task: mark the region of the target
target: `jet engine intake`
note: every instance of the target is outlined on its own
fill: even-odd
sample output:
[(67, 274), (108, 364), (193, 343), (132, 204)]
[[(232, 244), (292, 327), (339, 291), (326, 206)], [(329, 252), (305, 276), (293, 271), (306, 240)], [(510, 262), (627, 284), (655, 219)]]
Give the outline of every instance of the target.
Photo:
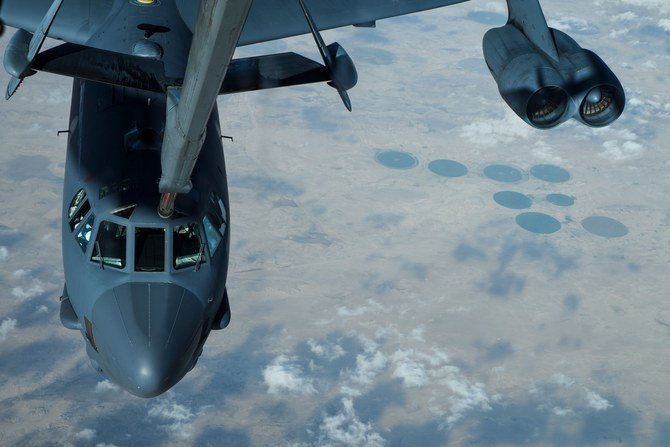
[(561, 70), (573, 99), (579, 106), (575, 118), (587, 125), (594, 127), (600, 127), (608, 125), (615, 121), (623, 112), (625, 105), (625, 93), (619, 80), (603, 60), (594, 52), (582, 48), (567, 34), (558, 30), (552, 29), (552, 33), (561, 57)]
[(553, 127), (572, 118), (592, 127), (606, 126), (618, 118), (622, 113), (625, 103), (625, 94), (619, 81), (606, 64), (594, 53), (581, 47), (565, 33), (554, 29), (550, 29), (558, 54), (558, 60), (546, 54), (530, 42), (521, 30), (511, 23), (502, 27), (489, 30), (484, 37), (483, 46), (485, 60), (497, 84), (502, 97), (517, 115), (533, 127), (544, 129)]

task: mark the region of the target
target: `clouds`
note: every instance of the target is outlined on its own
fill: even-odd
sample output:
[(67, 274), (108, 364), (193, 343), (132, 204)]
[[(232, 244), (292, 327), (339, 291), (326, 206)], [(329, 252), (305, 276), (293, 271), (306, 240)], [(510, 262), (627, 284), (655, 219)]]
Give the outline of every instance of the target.
[[(97, 434), (96, 430), (89, 428), (85, 428), (75, 434), (75, 439), (83, 441), (91, 441), (95, 438)], [(103, 442), (95, 443), (95, 447), (116, 447), (116, 445), (109, 443)]]
[(341, 407), (340, 411), (332, 415), (325, 414), (322, 421), (319, 426), (318, 440), (317, 445), (323, 446), (380, 447), (386, 445), (385, 441), (378, 433), (374, 431), (372, 425), (368, 423), (364, 423), (359, 420), (354, 409), (352, 398), (343, 398), (341, 401)]
[(0, 342), (4, 342), (7, 338), (9, 334), (15, 330), (17, 323), (17, 319), (7, 318), (0, 323)]
[(434, 351), (432, 356), (411, 350), (398, 350), (391, 355), (391, 360), (394, 366), (393, 377), (402, 379), (404, 385), (408, 387), (416, 387), (424, 385), (429, 381), (429, 376), (433, 373), (430, 366), (438, 367), (443, 365), (448, 359), (447, 355), (438, 351)]
[(507, 14), (507, 8), (502, 3), (498, 2), (488, 2), (484, 4), (477, 3), (475, 7), (475, 11), (481, 11), (497, 13), (502, 14)]
[(587, 407), (593, 409), (597, 411), (602, 411), (606, 410), (613, 405), (606, 399), (602, 397), (594, 391), (585, 388), (587, 404)]
[[(599, 156), (613, 162), (618, 162), (627, 161), (642, 157), (645, 152), (645, 146), (639, 142), (640, 137), (636, 132), (626, 129), (619, 129), (607, 131), (603, 129), (595, 129), (591, 132), (600, 140), (605, 140), (602, 144), (604, 150), (599, 153)], [(637, 109), (638, 113), (643, 114), (648, 116), (650, 108), (657, 109), (661, 106), (649, 101), (638, 101), (632, 100), (633, 108)]]
[(454, 394), (449, 400), (450, 404), (449, 413), (446, 418), (447, 424), (451, 426), (462, 418), (468, 412), (477, 409), (485, 411), (491, 410), (491, 401), (487, 393), (483, 384), (478, 382), (473, 384), (461, 377), (455, 376), (446, 379), (446, 383)]
[(385, 367), (387, 363), (387, 357), (380, 351), (374, 350), (370, 350), (362, 354), (358, 354), (356, 357), (356, 367), (348, 376), (351, 381), (356, 385), (362, 385), (366, 386), (371, 384), (376, 377)]
[(483, 383), (476, 382), (472, 383), (456, 366), (449, 364), (449, 356), (443, 351), (434, 348), (428, 353), (412, 350), (398, 350), (391, 357), (394, 367), (393, 376), (401, 379), (406, 388), (430, 386), (440, 394), (448, 390), (452, 393), (446, 393), (448, 406), (445, 410), (437, 403), (435, 408), (442, 408), (437, 412), (445, 415), (445, 421), (449, 427), (461, 419), (469, 412), (475, 410), (485, 411), (490, 409), (490, 398)]
[[(283, 354), (276, 357), (264, 368), (263, 375), (268, 393), (301, 396), (320, 394), (329, 395), (340, 401), (341, 411), (323, 416), (318, 430), (320, 443), (333, 442), (337, 445), (348, 442), (383, 442), (384, 434), (376, 430), (373, 421), (359, 420), (354, 410), (357, 401), (367, 406), (366, 397), (379, 381), (391, 379), (387, 392), (408, 393), (409, 405), (423, 406), (423, 389), (440, 398), (431, 404), (432, 412), (440, 419), (437, 423), (449, 428), (473, 411), (487, 411), (494, 399), (490, 397), (484, 384), (470, 379), (456, 366), (450, 363), (450, 357), (445, 351), (435, 348), (420, 349), (412, 348), (388, 349), (395, 344), (403, 345), (426, 342), (421, 338), (416, 338), (416, 331), (411, 331), (406, 336), (395, 330), (377, 331), (374, 340), (362, 335), (349, 335), (358, 339), (359, 343), (348, 343), (349, 348), (345, 351), (339, 337), (328, 336), (324, 339), (310, 339), (307, 345), (314, 358), (301, 358), (293, 354)], [(345, 359), (355, 357), (354, 367), (341, 366), (349, 362)]]
[(301, 394), (315, 394), (316, 390), (313, 385), (312, 380), (303, 376), (304, 373), (294, 359), (285, 355), (279, 355), (263, 371), (263, 378), (270, 394), (292, 393)]
[(337, 359), (341, 357), (346, 353), (342, 346), (338, 343), (326, 344), (328, 343), (320, 344), (313, 339), (309, 339), (307, 343), (312, 353), (316, 354), (319, 358), (324, 358), (330, 361)]
[(105, 380), (100, 381), (96, 384), (95, 391), (97, 393), (116, 392), (120, 391), (120, 388), (116, 385), (109, 381), (110, 380), (105, 379)]
[(337, 311), (338, 316), (344, 317), (359, 316), (363, 315), (370, 312), (378, 312), (383, 310), (383, 307), (379, 303), (371, 299), (367, 301), (368, 305), (360, 306), (351, 308), (344, 306), (338, 308)]
[(152, 401), (147, 414), (149, 418), (154, 420), (159, 423), (161, 427), (177, 435), (182, 439), (191, 437), (192, 432), (192, 428), (191, 424), (195, 416), (189, 408), (182, 404), (177, 403), (173, 393), (169, 392), (167, 394)]
[(77, 439), (90, 441), (91, 440), (95, 437), (96, 433), (95, 429), (86, 428), (82, 430), (75, 434), (75, 438)]
[(555, 373), (551, 377), (546, 385), (538, 387), (531, 387), (531, 393), (538, 395), (545, 399), (552, 401), (558, 400), (559, 397), (562, 401), (562, 405), (554, 408), (554, 413), (561, 417), (576, 411), (590, 411), (601, 412), (614, 407), (608, 400), (589, 388), (579, 383), (579, 380), (562, 373)]
[[(618, 0), (620, 4), (642, 7), (650, 9), (657, 13), (659, 12), (663, 14), (670, 13), (670, 6), (666, 0)], [(602, 1), (598, 3), (602, 3)]]
[(20, 300), (26, 300), (31, 299), (45, 292), (40, 282), (35, 280), (32, 284), (26, 287), (18, 286), (11, 289), (11, 294)]
[(649, 119), (670, 118), (670, 103), (659, 100), (661, 98), (645, 97), (639, 93), (634, 97), (630, 98), (627, 102), (627, 113), (637, 116), (637, 117)]
[(548, 25), (553, 28), (555, 28), (567, 33), (584, 34), (597, 34), (599, 31), (598, 27), (588, 20), (576, 17), (563, 17), (561, 18), (550, 18), (548, 21)]
[(624, 23), (636, 21), (639, 17), (638, 15), (631, 11), (628, 11), (614, 15), (610, 18), (614, 21)]
[(533, 135), (534, 131), (508, 108), (502, 118), (492, 118), (485, 120), (475, 121), (462, 127), (461, 132), (461, 136), (470, 142), (486, 147), (492, 147), (498, 145), (516, 143), (520, 140), (525, 140), (529, 138)]
[(633, 141), (626, 141), (608, 140), (603, 143), (604, 150), (599, 155), (604, 158), (611, 161), (618, 162), (631, 160), (640, 157), (644, 152), (644, 148), (640, 143)]

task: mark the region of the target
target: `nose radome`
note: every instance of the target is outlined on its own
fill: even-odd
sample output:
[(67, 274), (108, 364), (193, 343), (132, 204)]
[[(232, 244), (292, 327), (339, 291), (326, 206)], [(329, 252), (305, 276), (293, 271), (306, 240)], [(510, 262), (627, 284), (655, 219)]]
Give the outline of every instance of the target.
[(96, 301), (93, 311), (93, 334), (102, 362), (101, 367), (110, 378), (129, 392), (141, 397), (154, 397), (168, 390), (182, 378), (189, 369), (203, 329), (203, 306), (194, 294), (182, 287), (173, 284), (157, 283), (127, 283), (109, 290)]

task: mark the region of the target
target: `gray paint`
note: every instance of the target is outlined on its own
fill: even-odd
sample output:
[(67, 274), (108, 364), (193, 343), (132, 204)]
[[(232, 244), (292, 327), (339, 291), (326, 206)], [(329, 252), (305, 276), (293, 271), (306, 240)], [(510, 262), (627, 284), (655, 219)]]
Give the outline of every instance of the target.
[[(191, 186), (191, 175), (202, 147), (206, 127), (230, 62), (251, 4), (251, 0), (222, 0), (204, 3), (199, 12), (197, 25), (190, 49), (183, 87), (173, 87), (168, 90), (168, 98), (166, 114), (166, 123), (161, 160), (162, 172), (159, 187), (161, 193), (189, 193)], [(167, 215), (172, 214), (172, 209), (167, 209)]]
[[(150, 398), (169, 389), (194, 365), (221, 306), (228, 307), (224, 297), (229, 247), (229, 233), (226, 228), (224, 239), (213, 255), (206, 247), (206, 260), (196, 272), (193, 267), (177, 270), (172, 267), (172, 227), (192, 222), (199, 222), (201, 242), (205, 238), (201, 220), (206, 215), (210, 192), (216, 191), (228, 209), (228, 197), (218, 115), (215, 107), (208, 124), (208, 130), (202, 152), (193, 172), (193, 190), (177, 199), (176, 207), (185, 214), (162, 220), (156, 212), (160, 171), (160, 146), (152, 145), (151, 136), (157, 139), (164, 129), (165, 97), (160, 95), (76, 80), (74, 82), (64, 186), (62, 240), (65, 276), (68, 298), (78, 319), (89, 354), (97, 366), (115, 382), (133, 394)], [(134, 227), (166, 227), (165, 272), (134, 272)], [(127, 226), (125, 269), (118, 269), (91, 261), (98, 225), (103, 219)], [(95, 223), (86, 252), (82, 252), (69, 225), (68, 210), (71, 200), (80, 188), (84, 188), (91, 206), (88, 215), (95, 215)], [(139, 129), (154, 129), (157, 136), (148, 131), (143, 146), (124, 137)], [(134, 203), (138, 204), (128, 220), (110, 213), (118, 207)], [(112, 186), (110, 193), (101, 198), (101, 188), (127, 180), (134, 186), (126, 192)], [(91, 322), (97, 352), (87, 340), (85, 318)]]

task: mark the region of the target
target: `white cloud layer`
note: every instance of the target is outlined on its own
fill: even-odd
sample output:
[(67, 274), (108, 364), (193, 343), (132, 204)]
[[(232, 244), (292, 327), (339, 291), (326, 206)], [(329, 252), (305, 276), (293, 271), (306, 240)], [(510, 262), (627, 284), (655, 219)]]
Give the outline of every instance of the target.
[(465, 413), (477, 409), (487, 411), (491, 410), (491, 401), (486, 392), (484, 384), (478, 382), (473, 384), (463, 377), (455, 375), (446, 381), (447, 384), (454, 394), (449, 400), (450, 404), (449, 414), (446, 419), (447, 424), (452, 425), (463, 417)]
[(390, 357), (394, 367), (393, 376), (402, 379), (404, 386), (409, 388), (427, 386), (446, 386), (452, 394), (447, 398), (449, 406), (446, 412), (446, 423), (450, 426), (459, 420), (468, 412), (474, 410), (488, 411), (492, 400), (486, 391), (484, 384), (478, 382), (473, 383), (463, 375), (458, 367), (449, 364), (449, 358), (448, 354), (437, 349), (432, 349), (430, 353), (420, 352), (413, 350), (398, 350)]
[(329, 345), (327, 343), (321, 344), (317, 343), (314, 339), (309, 339), (307, 343), (311, 351), (316, 355), (321, 358), (331, 361), (341, 357), (347, 353), (340, 345), (336, 343)]
[(499, 119), (491, 119), (480, 121), (476, 121), (464, 126), (461, 131), (461, 136), (471, 142), (482, 146), (491, 147), (503, 144), (509, 144), (521, 139), (529, 139), (534, 132), (530, 127), (511, 111), (507, 111), (503, 117)]
[(320, 446), (377, 447), (386, 445), (384, 440), (378, 433), (374, 431), (371, 424), (360, 421), (355, 412), (353, 405), (353, 401), (349, 398), (343, 398), (341, 401), (342, 407), (341, 411), (334, 415), (325, 415), (319, 427), (318, 445)]
[(15, 330), (17, 322), (17, 320), (9, 318), (5, 318), (0, 325), (0, 342), (4, 342), (9, 334), (11, 332)]
[(606, 410), (613, 405), (606, 399), (602, 397), (594, 391), (585, 388), (587, 402), (587, 406), (597, 411), (602, 411)]
[(614, 140), (610, 140), (603, 143), (603, 146), (605, 150), (600, 153), (600, 156), (608, 160), (617, 162), (631, 160), (640, 157), (644, 151), (644, 147), (640, 144), (634, 141), (624, 141), (622, 142)]
[(574, 33), (572, 32), (581, 33), (594, 34), (598, 32), (598, 28), (584, 18), (572, 17), (564, 17), (560, 18), (548, 19), (548, 25), (553, 28), (555, 28), (567, 33)]
[(105, 380), (100, 381), (96, 384), (95, 391), (97, 393), (103, 393), (111, 391), (115, 392), (120, 390), (120, 388), (116, 385), (109, 381), (110, 380), (105, 379)]
[(507, 9), (505, 5), (499, 2), (488, 2), (482, 5), (477, 5), (475, 8), (476, 11), (482, 11), (498, 13), (507, 15)]
[[(670, 13), (670, 5), (667, 0), (619, 0), (619, 3), (634, 6), (644, 7), (653, 10), (657, 13)], [(608, 1), (602, 1), (598, 3), (606, 4), (611, 3)]]
[(387, 360), (384, 354), (380, 351), (379, 351), (356, 355), (356, 367), (353, 373), (351, 373), (350, 377), (353, 382), (363, 385), (368, 385), (372, 383), (374, 379), (383, 369), (386, 366)]
[(95, 429), (85, 428), (77, 433), (75, 436), (76, 439), (87, 440), (91, 440), (95, 437), (96, 433)]
[(21, 300), (25, 300), (33, 298), (42, 293), (44, 293), (44, 290), (39, 282), (37, 280), (27, 288), (22, 287), (18, 286), (13, 288), (11, 291), (12, 295)]
[(160, 425), (169, 431), (172, 432), (185, 439), (191, 436), (191, 423), (194, 416), (193, 412), (185, 406), (175, 402), (173, 395), (169, 394), (166, 397), (158, 398), (149, 409), (148, 414), (149, 418), (156, 419), (161, 423)]
[(312, 394), (316, 393), (312, 379), (304, 377), (301, 368), (294, 362), (294, 359), (284, 355), (280, 355), (273, 360), (271, 364), (266, 367), (263, 372), (264, 381), (270, 394), (290, 393), (305, 394)]
[(424, 364), (416, 359), (412, 350), (407, 351), (398, 351), (393, 354), (392, 358), (395, 365), (395, 369), (393, 373), (393, 377), (402, 379), (405, 386), (410, 387), (418, 387), (424, 385), (428, 382), (428, 374), (424, 365)]

